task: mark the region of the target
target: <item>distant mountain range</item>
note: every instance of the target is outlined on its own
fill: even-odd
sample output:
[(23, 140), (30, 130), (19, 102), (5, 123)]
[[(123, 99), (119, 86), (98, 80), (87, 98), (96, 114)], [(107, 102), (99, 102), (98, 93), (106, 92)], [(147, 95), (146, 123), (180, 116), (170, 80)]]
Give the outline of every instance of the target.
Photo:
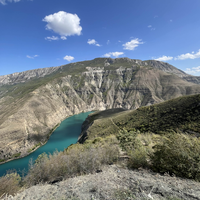
[(142, 106), (150, 105), (181, 96), (195, 94), (200, 94), (200, 77), (191, 76), (167, 63), (153, 60), (144, 61), (126, 58), (119, 58), (115, 59), (107, 58), (96, 58), (95, 60), (79, 62), (61, 66), (34, 70), (2, 76), (0, 76), (0, 135), (1, 139), (0, 144), (0, 161), (16, 158), (16, 155), (23, 156), (29, 153), (35, 146), (40, 145), (46, 141), (51, 130), (65, 118), (71, 115), (92, 110), (102, 110), (114, 108), (136, 109)]

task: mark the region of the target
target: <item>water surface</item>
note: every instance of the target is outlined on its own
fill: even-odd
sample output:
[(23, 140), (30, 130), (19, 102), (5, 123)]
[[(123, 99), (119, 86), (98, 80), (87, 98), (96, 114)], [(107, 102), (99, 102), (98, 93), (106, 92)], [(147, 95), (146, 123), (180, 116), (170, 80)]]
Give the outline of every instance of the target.
[(64, 120), (57, 129), (53, 132), (48, 141), (45, 145), (41, 147), (34, 152), (27, 156), (26, 157), (11, 161), (4, 164), (0, 165), (0, 176), (4, 175), (8, 169), (9, 170), (15, 169), (19, 172), (23, 170), (28, 171), (29, 160), (32, 159), (33, 161), (37, 159), (38, 155), (45, 152), (48, 153), (52, 153), (57, 149), (58, 151), (62, 151), (69, 146), (76, 143), (81, 132), (81, 128), (82, 124), (86, 118), (91, 112), (86, 112), (88, 113), (81, 113), (77, 115), (75, 115)]

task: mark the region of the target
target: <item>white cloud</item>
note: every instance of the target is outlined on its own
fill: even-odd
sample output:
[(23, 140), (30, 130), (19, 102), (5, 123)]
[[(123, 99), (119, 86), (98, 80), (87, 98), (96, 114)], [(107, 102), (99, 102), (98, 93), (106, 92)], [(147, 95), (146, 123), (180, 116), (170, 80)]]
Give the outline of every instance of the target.
[(194, 52), (190, 53), (182, 54), (176, 57), (175, 60), (179, 60), (192, 59), (200, 58), (200, 48), (199, 51), (195, 54)]
[(47, 22), (46, 29), (48, 30), (52, 30), (56, 33), (57, 33), (61, 36), (65, 36), (65, 37), (73, 35), (81, 35), (82, 28), (80, 25), (80, 18), (75, 14), (68, 13), (63, 11), (58, 11), (60, 12), (56, 13), (47, 16), (41, 21)]
[(45, 40), (49, 40), (50, 41), (54, 40), (58, 40), (60, 39), (56, 36), (52, 36), (50, 37), (46, 37)]
[(31, 56), (27, 55), (26, 57), (32, 59), (36, 58), (37, 57), (39, 56), (37, 55)]
[(63, 40), (67, 40), (67, 38), (68, 37), (64, 36), (59, 37)]
[(110, 44), (110, 40), (107, 40), (107, 45)]
[(74, 57), (66, 55), (63, 59), (69, 61), (69, 62), (75, 59), (74, 58)]
[(174, 57), (166, 56), (163, 55), (163, 56), (153, 60), (164, 61), (172, 60), (173, 58)]
[(116, 57), (120, 57), (118, 56), (125, 54), (122, 52), (110, 52), (105, 54), (102, 56), (107, 57), (112, 57), (110, 56)]
[(156, 29), (151, 26), (153, 25), (150, 25), (147, 27), (151, 29), (149, 30), (154, 30)]
[(200, 73), (200, 66), (196, 67), (190, 68), (186, 68), (185, 72), (189, 74), (195, 74)]
[(88, 39), (88, 43), (87, 41), (88, 44), (98, 46), (102, 46), (99, 44), (98, 43), (95, 39)]
[(6, 5), (6, 0), (0, 0), (0, 3), (4, 5)]
[(18, 2), (22, 0), (0, 0), (0, 2), (2, 5), (6, 5), (8, 1), (9, 2)]
[(124, 49), (129, 50), (134, 50), (139, 44), (143, 44), (144, 43), (140, 41), (142, 40), (137, 38), (132, 40), (131, 41), (124, 44), (121, 46), (124, 46)]
[(46, 40), (50, 41), (55, 40), (53, 41), (57, 40), (61, 40), (59, 39), (63, 40), (67, 40), (67, 37), (65, 36), (61, 36), (60, 38), (56, 36), (53, 36), (49, 37), (45, 37), (45, 41)]

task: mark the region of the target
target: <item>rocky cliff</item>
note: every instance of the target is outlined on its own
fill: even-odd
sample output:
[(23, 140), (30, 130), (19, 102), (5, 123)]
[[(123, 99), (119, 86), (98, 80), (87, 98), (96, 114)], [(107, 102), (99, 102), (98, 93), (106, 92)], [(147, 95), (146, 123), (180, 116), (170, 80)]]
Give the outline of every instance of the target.
[(51, 67), (47, 68), (31, 70), (22, 72), (17, 72), (12, 74), (1, 76), (0, 77), (0, 86), (3, 85), (9, 84), (13, 84), (22, 83), (34, 78), (36, 78), (43, 77), (52, 73), (55, 72), (61, 68), (62, 67)]
[(147, 61), (133, 60), (126, 58), (110, 59), (112, 58), (98, 58), (91, 61), (87, 61), (75, 63), (60, 67), (28, 72), (24, 72), (14, 75), (9, 75), (1, 82), (0, 93), (0, 157), (1, 161), (25, 155), (42, 142), (46, 141), (51, 130), (65, 118), (70, 115), (93, 110), (103, 110), (111, 108), (116, 108), (135, 109), (141, 106), (149, 105), (184, 95), (195, 94), (200, 93), (200, 85), (193, 83), (192, 80), (193, 76), (188, 75), (172, 66), (166, 63), (155, 61)]

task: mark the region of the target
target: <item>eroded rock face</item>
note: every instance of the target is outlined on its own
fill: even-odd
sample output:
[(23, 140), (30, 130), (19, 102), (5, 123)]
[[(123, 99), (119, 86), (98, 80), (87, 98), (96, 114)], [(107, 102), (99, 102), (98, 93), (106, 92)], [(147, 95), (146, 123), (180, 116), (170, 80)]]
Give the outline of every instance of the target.
[[(127, 58), (117, 59), (110, 59), (99, 59), (97, 64), (93, 67), (93, 62), (89, 64), (79, 63), (72, 63), (72, 69), (77, 66), (76, 70), (82, 67), (82, 72), (64, 73), (64, 67), (55, 77), (32, 89), (32, 85), (28, 82), (30, 86), (22, 92), (17, 86), (12, 91), (0, 90), (0, 160), (12, 158), (13, 155), (20, 152), (22, 156), (27, 155), (28, 151), (40, 142), (45, 142), (51, 130), (68, 116), (93, 110), (103, 110), (111, 108), (116, 108), (135, 109), (141, 106), (149, 105), (180, 96), (185, 95), (200, 93), (200, 85), (195, 84), (179, 78), (187, 75), (184, 73), (172, 66), (170, 67), (165, 63), (160, 62), (156, 66), (152, 65), (158, 61), (148, 61), (132, 60)], [(57, 69), (51, 68), (42, 75), (53, 72)], [(17, 94), (13, 95), (16, 90), (18, 90)], [(30, 83), (36, 84), (34, 81)]]
[(27, 81), (33, 78), (40, 78), (50, 74), (54, 72), (55, 72), (61, 68), (62, 67), (49, 67), (51, 68), (46, 68), (31, 70), (18, 73), (20, 72), (17, 72), (12, 74), (1, 76), (0, 77), (0, 86), (2, 85), (11, 84), (22, 83)]

